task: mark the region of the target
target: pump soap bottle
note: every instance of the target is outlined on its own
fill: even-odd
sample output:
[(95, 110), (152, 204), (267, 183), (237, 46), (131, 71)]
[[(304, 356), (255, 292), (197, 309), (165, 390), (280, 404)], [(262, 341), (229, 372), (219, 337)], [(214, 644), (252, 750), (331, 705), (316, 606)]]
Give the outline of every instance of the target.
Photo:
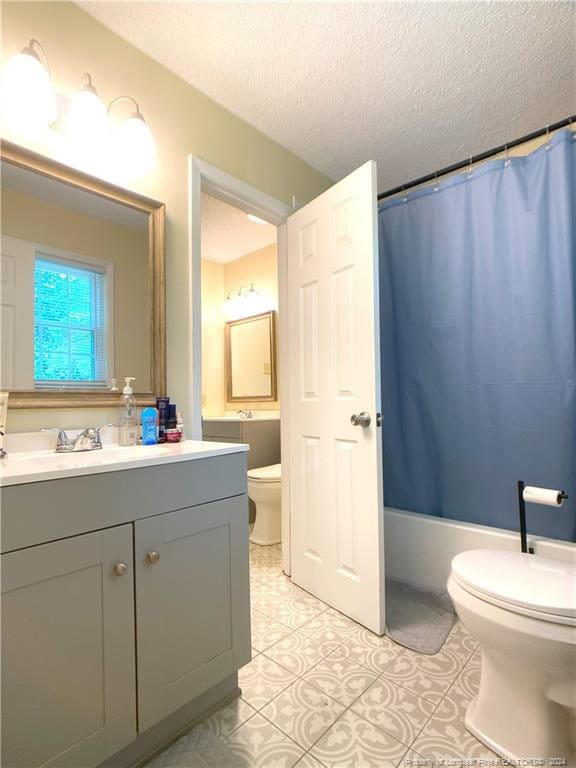
[(125, 386), (122, 392), (122, 403), (120, 408), (119, 421), (119, 445), (124, 446), (133, 446), (138, 444), (139, 432), (139, 423), (136, 412), (136, 402), (131, 384), (136, 379), (133, 377), (125, 377)]

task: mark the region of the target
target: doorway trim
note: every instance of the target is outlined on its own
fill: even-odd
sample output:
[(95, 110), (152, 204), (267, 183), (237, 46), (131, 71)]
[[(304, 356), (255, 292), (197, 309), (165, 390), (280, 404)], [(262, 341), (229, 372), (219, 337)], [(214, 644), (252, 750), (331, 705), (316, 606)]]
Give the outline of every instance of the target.
[[(189, 407), (192, 439), (202, 440), (202, 348), (201, 323), (201, 194), (205, 192), (244, 211), (265, 219), (277, 227), (278, 288), (279, 300), (279, 353), (277, 358), (281, 408), (282, 492), (282, 509), (290, 511), (289, 496), (288, 436), (289, 421), (288, 404), (287, 281), (287, 262), (286, 219), (293, 212), (294, 208), (196, 156), (189, 154), (188, 163), (189, 189), (188, 214), (189, 242), (189, 273), (188, 320), (191, 343), (188, 376), (190, 383)], [(283, 567), (286, 573), (290, 574), (290, 514), (282, 514), (282, 539)]]

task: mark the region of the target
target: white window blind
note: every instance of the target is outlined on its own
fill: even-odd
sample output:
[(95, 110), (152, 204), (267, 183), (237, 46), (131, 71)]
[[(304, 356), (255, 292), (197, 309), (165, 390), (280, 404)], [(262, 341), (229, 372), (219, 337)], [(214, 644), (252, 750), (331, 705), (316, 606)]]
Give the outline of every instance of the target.
[(34, 336), (34, 375), (36, 388), (61, 386), (80, 387), (105, 387), (107, 383), (107, 355), (106, 300), (107, 292), (105, 267), (37, 253), (35, 264)]

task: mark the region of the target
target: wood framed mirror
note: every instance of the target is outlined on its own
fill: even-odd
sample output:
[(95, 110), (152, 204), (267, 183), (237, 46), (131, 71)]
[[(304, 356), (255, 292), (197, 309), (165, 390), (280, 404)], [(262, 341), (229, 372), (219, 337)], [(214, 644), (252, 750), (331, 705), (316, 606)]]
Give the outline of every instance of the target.
[(116, 186), (3, 140), (0, 145), (1, 180), (2, 184), (0, 290), (1, 331), (0, 389), (9, 392), (9, 408), (37, 408), (106, 407), (118, 405), (119, 392), (110, 391), (114, 378), (121, 393), (125, 376), (135, 377), (134, 391), (140, 405), (155, 404), (155, 397), (166, 393), (165, 268), (165, 204)]
[(257, 315), (227, 322), (225, 326), (226, 368), (227, 398), (229, 402), (270, 401), (277, 401), (276, 340), (276, 313), (272, 311)]

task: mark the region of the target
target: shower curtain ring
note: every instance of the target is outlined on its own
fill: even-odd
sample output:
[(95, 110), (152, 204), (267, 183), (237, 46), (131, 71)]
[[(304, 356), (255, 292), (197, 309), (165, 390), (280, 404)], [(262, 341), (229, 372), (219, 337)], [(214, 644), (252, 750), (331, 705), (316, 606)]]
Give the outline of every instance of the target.
[(402, 201), (406, 203), (408, 198), (406, 194), (404, 185), (402, 185)]
[(550, 135), (550, 129), (548, 124), (546, 127), (546, 142), (545, 149), (548, 150), (551, 148)]
[(434, 190), (436, 193), (439, 189), (438, 178), (438, 171), (435, 172), (435, 177)]
[(511, 161), (510, 161), (508, 144), (506, 142), (505, 147), (505, 156), (504, 167), (508, 167), (509, 166)]
[(472, 177), (473, 170), (472, 169), (472, 164), (473, 158), (471, 155), (469, 162), (467, 177), (470, 178)]

